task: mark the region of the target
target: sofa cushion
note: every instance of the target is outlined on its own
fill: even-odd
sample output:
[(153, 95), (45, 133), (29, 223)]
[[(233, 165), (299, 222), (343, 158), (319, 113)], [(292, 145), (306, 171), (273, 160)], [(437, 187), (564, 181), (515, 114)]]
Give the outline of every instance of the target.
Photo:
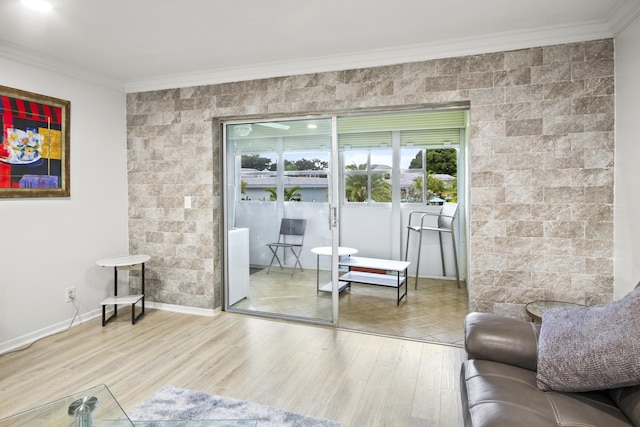
[(640, 286), (636, 288), (622, 299), (605, 304), (588, 307), (562, 307), (549, 310), (543, 313), (541, 330), (539, 339), (537, 373), (537, 384), (540, 389), (572, 392), (609, 389), (640, 384), (640, 295)]

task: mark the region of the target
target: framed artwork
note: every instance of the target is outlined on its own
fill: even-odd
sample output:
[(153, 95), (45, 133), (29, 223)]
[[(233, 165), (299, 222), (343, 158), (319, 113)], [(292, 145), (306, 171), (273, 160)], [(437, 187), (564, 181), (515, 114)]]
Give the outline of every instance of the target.
[(70, 101), (63, 100), (0, 85), (0, 126), (2, 130), (2, 140), (0, 146), (0, 198), (63, 197), (70, 197)]

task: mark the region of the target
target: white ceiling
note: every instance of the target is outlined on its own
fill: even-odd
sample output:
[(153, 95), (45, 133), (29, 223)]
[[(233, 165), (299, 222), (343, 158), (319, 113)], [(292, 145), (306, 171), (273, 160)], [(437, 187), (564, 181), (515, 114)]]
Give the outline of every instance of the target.
[(155, 89), (372, 66), (612, 37), (640, 14), (640, 0), (446, 0), (437, 2), (426, 0), (327, 0), (320, 2), (297, 0), (49, 0), (54, 10), (47, 14), (26, 10), (19, 0), (0, 0), (0, 57), (24, 62), (131, 91)]

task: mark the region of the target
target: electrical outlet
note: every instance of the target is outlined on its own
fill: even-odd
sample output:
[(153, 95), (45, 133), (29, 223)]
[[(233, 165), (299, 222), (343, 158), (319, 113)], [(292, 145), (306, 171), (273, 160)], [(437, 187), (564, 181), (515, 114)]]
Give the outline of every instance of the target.
[(73, 301), (76, 297), (76, 288), (74, 287), (68, 287), (70, 288), (66, 288), (65, 293), (66, 302), (68, 303)]

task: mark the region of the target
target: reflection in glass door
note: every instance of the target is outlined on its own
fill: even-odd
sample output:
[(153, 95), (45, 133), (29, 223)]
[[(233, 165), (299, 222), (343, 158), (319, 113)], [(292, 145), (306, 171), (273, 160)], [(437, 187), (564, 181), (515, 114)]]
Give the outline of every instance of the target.
[(328, 292), (319, 289), (332, 281), (332, 257), (318, 255), (318, 248), (332, 248), (331, 206), (334, 193), (332, 186), (332, 119), (322, 118), (271, 122), (228, 123), (224, 125), (225, 159), (226, 246), (226, 278), (225, 309), (232, 311), (246, 311), (277, 317), (291, 317), (322, 322), (334, 322), (335, 314), (331, 286)]

